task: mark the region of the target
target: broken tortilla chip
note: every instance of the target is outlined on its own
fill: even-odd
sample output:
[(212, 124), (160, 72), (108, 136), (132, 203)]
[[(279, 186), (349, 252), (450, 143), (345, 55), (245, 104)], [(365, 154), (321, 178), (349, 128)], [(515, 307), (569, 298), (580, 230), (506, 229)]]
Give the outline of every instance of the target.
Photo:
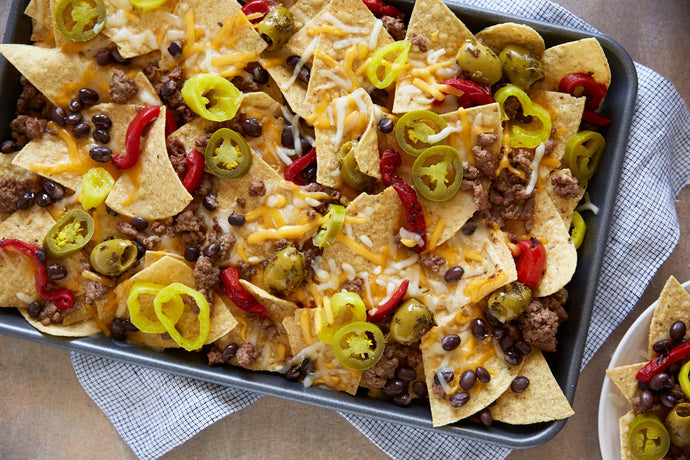
[(563, 77), (572, 73), (585, 73), (591, 75), (595, 81), (603, 84), (608, 88), (611, 82), (611, 73), (607, 59), (601, 46), (595, 38), (588, 38), (569, 42), (549, 48), (544, 52), (542, 63), (545, 79), (539, 86), (543, 89), (557, 91), (560, 82)]
[(607, 369), (606, 373), (611, 380), (625, 397), (631, 405), (634, 397), (638, 395), (641, 391), (639, 388), (637, 379), (635, 378), (638, 371), (648, 363), (644, 362), (643, 363), (639, 363)]
[[(669, 330), (672, 324), (677, 321), (682, 321), (687, 323), (690, 316), (690, 295), (674, 277), (670, 276), (660, 294), (657, 305), (654, 311), (650, 325), (648, 348), (650, 358), (657, 355), (653, 350), (653, 345), (658, 341), (664, 339), (670, 339)], [(685, 333), (685, 338), (690, 338), (690, 329)]]

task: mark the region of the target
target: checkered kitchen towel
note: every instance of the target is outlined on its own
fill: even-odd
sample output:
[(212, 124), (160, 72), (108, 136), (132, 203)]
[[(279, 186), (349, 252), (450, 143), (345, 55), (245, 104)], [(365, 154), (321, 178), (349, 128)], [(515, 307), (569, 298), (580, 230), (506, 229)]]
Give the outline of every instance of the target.
[[(638, 98), (610, 234), (583, 362), (584, 366), (636, 303), (652, 276), (677, 244), (680, 233), (673, 201), (690, 181), (690, 113), (674, 87), (660, 75), (642, 65), (636, 64), (639, 81)], [(99, 358), (72, 353), (72, 359), (77, 376), (87, 392), (108, 417), (122, 437), (140, 458), (154, 458), (160, 456), (214, 422), (256, 401), (260, 396), (252, 393), (184, 378)], [(510, 450), (350, 414), (341, 414), (384, 452), (393, 458), (426, 458), (432, 451), (437, 458), (504, 458)], [(464, 0), (462, 4), (545, 21), (592, 32), (596, 30), (563, 8), (545, 0)], [(656, 235), (652, 242), (647, 238), (650, 234)]]

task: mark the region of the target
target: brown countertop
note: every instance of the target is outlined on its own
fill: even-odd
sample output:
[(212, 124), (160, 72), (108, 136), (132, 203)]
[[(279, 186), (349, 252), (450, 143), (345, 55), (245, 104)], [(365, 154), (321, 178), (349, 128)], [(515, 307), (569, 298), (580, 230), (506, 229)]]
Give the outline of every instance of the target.
[[(0, 421), (0, 458), (110, 458), (135, 459), (134, 455), (104, 415), (82, 389), (75, 377), (67, 351), (20, 340), (0, 336)], [(360, 458), (381, 459), (388, 458), (345, 420), (332, 411), (264, 396), (259, 402), (211, 426), (165, 456), (166, 459), (215, 458), (251, 459), (278, 458)], [(674, 84), (686, 101), (690, 101), (690, 39), (687, 33), (690, 2), (683, 0), (669, 0), (662, 3), (651, 0), (560, 0), (558, 2), (621, 44), (635, 60), (659, 72)], [(548, 458), (571, 459), (599, 458), (596, 421), (599, 395), (605, 369), (618, 342), (637, 315), (657, 297), (667, 277), (672, 274), (682, 282), (690, 278), (690, 190), (686, 188), (675, 205), (682, 225), (680, 242), (669, 258), (660, 268), (631, 314), (611, 336), (580, 376), (574, 407), (576, 413), (556, 437), (541, 447), (511, 453), (509, 459)], [(5, 29), (9, 0), (0, 0), (0, 31)]]

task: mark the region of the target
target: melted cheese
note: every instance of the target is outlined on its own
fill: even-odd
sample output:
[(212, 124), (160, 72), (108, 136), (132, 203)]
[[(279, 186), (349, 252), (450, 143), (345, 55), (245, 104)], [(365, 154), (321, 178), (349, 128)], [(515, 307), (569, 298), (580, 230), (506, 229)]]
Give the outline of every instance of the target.
[(361, 245), (354, 240), (340, 233), (335, 238), (352, 251), (377, 265), (381, 266), (385, 266), (386, 262), (386, 258), (384, 254), (376, 254), (367, 248)]

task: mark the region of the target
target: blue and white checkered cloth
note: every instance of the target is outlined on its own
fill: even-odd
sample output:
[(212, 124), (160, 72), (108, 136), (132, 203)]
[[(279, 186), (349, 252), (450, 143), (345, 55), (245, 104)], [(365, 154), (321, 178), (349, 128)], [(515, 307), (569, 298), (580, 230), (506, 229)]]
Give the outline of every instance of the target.
[[(637, 101), (610, 232), (582, 366), (586, 365), (611, 333), (630, 312), (654, 274), (678, 242), (679, 228), (673, 200), (690, 181), (690, 112), (673, 85), (651, 69), (635, 64), (639, 80)], [(123, 439), (141, 459), (157, 458), (188, 439), (209, 425), (256, 401), (261, 395), (72, 352), (72, 360), (77, 377), (88, 394), (104, 412)], [(432, 451), (435, 457), (472, 459), (487, 458), (502, 459), (510, 453), (509, 449), (350, 414), (340, 414), (391, 458), (426, 458)], [(546, 0), (466, 0), (457, 3), (543, 21), (591, 32), (595, 29), (565, 9)], [(656, 235), (650, 242), (649, 235)]]

